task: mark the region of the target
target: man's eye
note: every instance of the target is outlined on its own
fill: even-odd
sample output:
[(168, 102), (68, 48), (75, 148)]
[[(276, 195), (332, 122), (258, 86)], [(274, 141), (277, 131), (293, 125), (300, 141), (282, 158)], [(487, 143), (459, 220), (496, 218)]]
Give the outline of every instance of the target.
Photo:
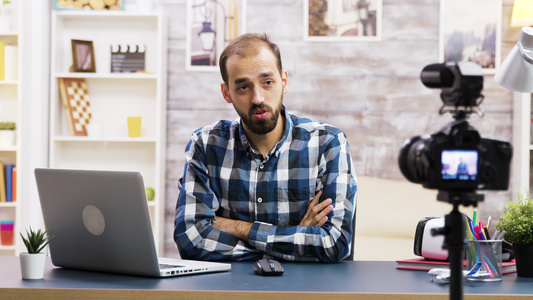
[(247, 88), (247, 86), (245, 85), (241, 86), (239, 86), (237, 87), (237, 91), (245, 91)]
[(266, 82), (265, 80), (265, 85), (272, 85), (274, 83), (273, 80), (267, 80)]

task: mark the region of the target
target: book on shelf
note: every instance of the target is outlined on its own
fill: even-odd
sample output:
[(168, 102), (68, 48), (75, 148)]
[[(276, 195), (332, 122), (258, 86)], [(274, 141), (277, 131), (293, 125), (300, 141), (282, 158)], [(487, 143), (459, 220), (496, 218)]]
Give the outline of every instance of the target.
[(0, 41), (0, 81), (6, 80), (5, 79), (5, 48), (8, 44), (8, 43), (4, 41)]
[(13, 81), (17, 80), (17, 55), (18, 49), (16, 45), (6, 45), (4, 48), (4, 64), (3, 68), (4, 80), (8, 80)]
[(6, 203), (7, 202), (16, 202), (16, 168), (14, 164), (0, 162), (0, 202)]
[(5, 177), (5, 171), (4, 173), (5, 168), (5, 164), (1, 162), (0, 163), (0, 202), (7, 202), (6, 192)]
[(13, 202), (13, 172), (14, 164), (6, 164), (5, 167), (5, 183), (6, 197), (6, 201), (9, 202)]
[(17, 168), (18, 167), (14, 166), (12, 172), (12, 202), (16, 202), (17, 198), (16, 196), (17, 194), (17, 188), (16, 190), (17, 182)]
[[(397, 265), (397, 269), (409, 270), (413, 270), (428, 271), (434, 268), (449, 268), (449, 262), (447, 261), (428, 260), (422, 257), (400, 260), (396, 261)], [(516, 264), (514, 259), (510, 261), (506, 261), (502, 262), (502, 273), (505, 274), (516, 272)], [(467, 263), (465, 259), (463, 262), (463, 266), (466, 266)]]

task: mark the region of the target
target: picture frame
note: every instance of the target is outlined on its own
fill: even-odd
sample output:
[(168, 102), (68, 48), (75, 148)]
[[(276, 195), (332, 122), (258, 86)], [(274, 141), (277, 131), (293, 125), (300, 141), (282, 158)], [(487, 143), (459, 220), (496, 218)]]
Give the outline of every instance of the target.
[(247, 0), (187, 0), (186, 45), (186, 71), (198, 71), (215, 72), (219, 71), (218, 62), (221, 53), (227, 44), (236, 37), (246, 32), (246, 10)]
[(357, 41), (380, 41), (382, 29), (382, 0), (346, 0), (342, 1), (334, 0), (303, 0), (303, 40), (309, 42), (334, 42)]
[(96, 72), (96, 68), (94, 50), (93, 43), (92, 41), (72, 39), (71, 42), (72, 48), (73, 64), (71, 70), (73, 72)]
[(479, 64), (482, 68), (484, 74), (495, 74), (501, 62), (501, 35), (502, 13), (502, 0), (471, 0), (467, 1), (459, 0), (440, 0), (440, 6), (439, 61), (443, 62), (450, 61), (460, 62), (463, 61), (471, 61)]
[(67, 0), (53, 0), (54, 8), (56, 10), (124, 10), (124, 0), (113, 0), (101, 1)]

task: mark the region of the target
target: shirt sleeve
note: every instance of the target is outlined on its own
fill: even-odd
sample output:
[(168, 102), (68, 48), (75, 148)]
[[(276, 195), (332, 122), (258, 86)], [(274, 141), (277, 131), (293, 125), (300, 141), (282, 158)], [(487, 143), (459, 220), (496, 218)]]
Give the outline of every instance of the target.
[(286, 260), (297, 261), (307, 261), (338, 262), (350, 254), (353, 233), (352, 222), (355, 210), (357, 183), (348, 143), (345, 136), (341, 131), (326, 143), (320, 159), (320, 172), (317, 187), (323, 191), (320, 201), (328, 198), (332, 198), (333, 211), (328, 214), (328, 221), (322, 227), (306, 226), (293, 226), (283, 227), (261, 222), (254, 222), (249, 238), (249, 243), (255, 248), (264, 252), (269, 255)]
[(179, 186), (180, 191), (177, 204), (176, 213), (174, 237), (176, 244), (182, 258), (202, 260), (252, 260), (261, 258), (263, 254), (249, 244), (227, 233), (212, 227), (216, 218), (215, 212), (219, 209), (219, 201), (209, 185), (209, 178), (207, 172), (205, 151), (197, 135), (193, 136), (186, 148), (186, 162), (183, 179)]

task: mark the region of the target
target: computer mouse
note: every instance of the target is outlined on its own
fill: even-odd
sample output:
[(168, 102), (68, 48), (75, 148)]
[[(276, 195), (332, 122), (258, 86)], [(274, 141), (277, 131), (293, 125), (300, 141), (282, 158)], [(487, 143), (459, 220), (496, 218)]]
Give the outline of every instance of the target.
[(284, 269), (280, 262), (277, 261), (272, 259), (260, 259), (255, 262), (253, 269), (255, 274), (263, 276), (280, 276), (284, 273)]

